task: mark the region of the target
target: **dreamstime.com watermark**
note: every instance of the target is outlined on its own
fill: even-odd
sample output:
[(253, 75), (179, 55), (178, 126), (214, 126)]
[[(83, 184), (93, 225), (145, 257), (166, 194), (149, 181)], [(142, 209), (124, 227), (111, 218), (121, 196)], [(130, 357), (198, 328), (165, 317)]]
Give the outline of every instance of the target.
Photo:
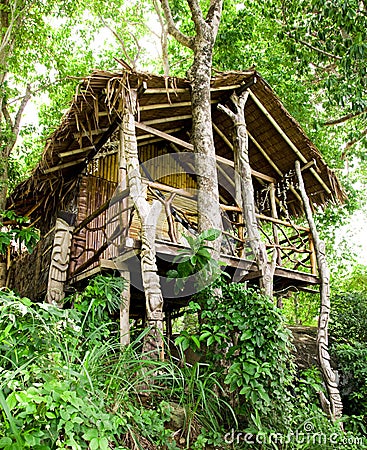
[(343, 435), (340, 433), (334, 433), (328, 434), (315, 430), (314, 426), (312, 422), (305, 422), (303, 425), (301, 430), (289, 431), (285, 434), (279, 433), (264, 433), (260, 432), (257, 434), (239, 432), (232, 428), (231, 431), (224, 435), (224, 442), (227, 444), (247, 444), (249, 445), (260, 444), (278, 445), (291, 444), (328, 445), (355, 445), (360, 446), (367, 443), (366, 439), (352, 435)]

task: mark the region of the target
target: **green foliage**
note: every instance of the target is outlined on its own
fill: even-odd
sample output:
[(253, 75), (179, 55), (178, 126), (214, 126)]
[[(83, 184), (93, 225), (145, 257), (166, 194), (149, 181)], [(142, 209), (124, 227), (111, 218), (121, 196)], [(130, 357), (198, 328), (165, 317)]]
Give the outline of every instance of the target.
[(255, 410), (266, 416), (272, 411), (281, 408), (285, 400), (289, 395), (288, 389), (292, 379), (292, 368), (290, 352), (289, 334), (284, 327), (284, 320), (280, 311), (275, 308), (271, 300), (255, 291), (245, 288), (243, 284), (230, 283), (232, 284), (220, 283), (203, 291), (197, 295), (196, 303), (190, 303), (191, 308), (199, 311), (201, 319), (200, 329), (197, 335), (182, 335), (176, 342), (180, 343), (184, 348), (189, 346), (198, 347), (200, 341), (206, 350), (206, 358), (213, 366), (222, 368), (222, 382), (228, 386), (228, 393), (238, 399), (239, 412), (248, 418)]
[(177, 256), (176, 255), (172, 263), (177, 263), (177, 269), (168, 271), (166, 276), (170, 279), (175, 279), (175, 293), (178, 294), (183, 290), (190, 277), (194, 277), (194, 282), (199, 290), (215, 281), (222, 273), (220, 265), (221, 263), (212, 257), (210, 251), (214, 248), (207, 245), (205, 241), (215, 241), (221, 234), (220, 230), (210, 229), (202, 232), (199, 236), (195, 237), (184, 235), (190, 247), (189, 249), (180, 249)]
[(317, 322), (320, 306), (320, 299), (318, 294), (313, 294), (302, 292), (290, 292), (284, 297), (282, 297), (283, 309), (283, 313), (286, 318), (287, 324), (292, 325), (317, 326)]
[(342, 343), (343, 342), (351, 343), (360, 342), (367, 342), (367, 293), (349, 292), (337, 294), (332, 297), (332, 304), (330, 330), (334, 339), (338, 342)]
[[(107, 299), (102, 305), (102, 297), (111, 293), (106, 287), (110, 282), (116, 297), (122, 287), (120, 282), (115, 286), (111, 277), (94, 279), (76, 308), (62, 310), (53, 305), (40, 303), (36, 304), (25, 298), (20, 298), (10, 291), (0, 291), (0, 447), (8, 450), (30, 448), (42, 450), (61, 448), (88, 449), (129, 448), (178, 450), (169, 424), (173, 416), (173, 409), (182, 409), (182, 431), (188, 447), (205, 448), (200, 442), (212, 443), (215, 435), (217, 440), (223, 435), (222, 414), (232, 415), (231, 408), (222, 396), (222, 389), (214, 372), (208, 374), (204, 365), (178, 367), (169, 360), (164, 362), (149, 359), (149, 355), (141, 355), (141, 343), (148, 330), (141, 334), (128, 346), (122, 349), (119, 344), (117, 324), (113, 325), (107, 315)], [(203, 430), (195, 445), (198, 425)], [(100, 316), (97, 308), (101, 308), (105, 311)]]
[(361, 286), (361, 291), (340, 292), (332, 297), (332, 302), (333, 306), (331, 313), (330, 331), (332, 339), (332, 354), (337, 360), (342, 379), (342, 391), (344, 403), (347, 409), (347, 413), (351, 415), (359, 416), (359, 420), (357, 424), (357, 429), (367, 434), (367, 357), (367, 297), (364, 284), (358, 284), (365, 275), (365, 271), (361, 271), (359, 275), (355, 274), (350, 276), (349, 280), (344, 281), (345, 284), (353, 284), (352, 280), (358, 280), (354, 287)]
[(349, 426), (345, 431), (341, 429), (339, 422), (331, 422), (330, 420), (320, 408), (318, 396), (319, 392), (324, 392), (324, 388), (320, 374), (317, 369), (310, 369), (301, 373), (299, 379), (294, 388), (293, 409), (290, 419), (289, 428), (286, 435), (291, 439), (281, 448), (292, 450), (320, 450), (338, 448), (346, 450), (367, 449), (367, 442), (359, 433), (349, 430)]
[(0, 254), (5, 255), (9, 246), (13, 243), (20, 249), (24, 246), (30, 254), (39, 240), (39, 234), (36, 228), (29, 225), (29, 218), (19, 216), (9, 209), (8, 211), (0, 212), (1, 222), (5, 225), (0, 232)]
[[(95, 319), (102, 320), (104, 313), (108, 313), (110, 315), (115, 312), (118, 311), (121, 304), (121, 294), (126, 286), (126, 281), (121, 277), (116, 277), (112, 275), (98, 275), (90, 281), (88, 285), (81, 294), (76, 294), (75, 298), (73, 298), (76, 309), (83, 312), (92, 314), (92, 322)], [(105, 316), (106, 319), (109, 316)]]
[(163, 427), (168, 415), (161, 419), (158, 411), (142, 409), (136, 396), (138, 384), (143, 385), (153, 370), (158, 370), (157, 365), (151, 366), (148, 360), (143, 364), (134, 352), (135, 342), (124, 352), (120, 351), (113, 337), (106, 341), (104, 329), (108, 324), (99, 323), (90, 334), (83, 326), (85, 319), (83, 313), (76, 310), (61, 310), (50, 304), (34, 304), (27, 299), (18, 298), (11, 292), (2, 291), (0, 299), (0, 344), (1, 348), (0, 365), (0, 405), (3, 413), (0, 422), (1, 448), (9, 449), (24, 448), (49, 449), (53, 448), (98, 449), (108, 449), (110, 445), (120, 444), (124, 448), (124, 436), (129, 435), (139, 445), (140, 435), (159, 442), (165, 441), (170, 433)]

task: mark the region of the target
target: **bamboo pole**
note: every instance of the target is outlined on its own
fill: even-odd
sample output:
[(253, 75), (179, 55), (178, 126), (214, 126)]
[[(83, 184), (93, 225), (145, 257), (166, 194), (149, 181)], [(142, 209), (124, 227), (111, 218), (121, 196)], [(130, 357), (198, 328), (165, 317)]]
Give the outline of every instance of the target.
[[(275, 128), (283, 138), (289, 146), (296, 154), (305, 165), (309, 163), (307, 160), (281, 128), (273, 117), (267, 110), (261, 102), (256, 96), (256, 95), (252, 93), (251, 89), (247, 89), (252, 99), (269, 120)], [(322, 179), (317, 173), (313, 167), (311, 167), (310, 170), (313, 175), (327, 193), (329, 195), (331, 195), (331, 192), (329, 188)]]
[[(277, 207), (276, 204), (275, 187), (274, 183), (270, 183), (270, 196), (271, 210), (272, 216), (274, 219), (278, 219)], [(281, 255), (279, 247), (279, 241), (278, 230), (276, 226), (275, 222), (272, 223), (272, 228), (273, 232), (274, 242), (277, 247), (277, 265), (281, 266), (282, 262), (281, 259)]]

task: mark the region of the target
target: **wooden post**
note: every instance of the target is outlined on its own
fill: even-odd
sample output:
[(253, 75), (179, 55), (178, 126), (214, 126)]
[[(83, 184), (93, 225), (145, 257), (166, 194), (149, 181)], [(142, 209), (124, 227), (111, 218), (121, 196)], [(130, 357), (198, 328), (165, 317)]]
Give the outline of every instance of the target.
[[(271, 210), (272, 216), (274, 219), (278, 219), (275, 191), (275, 187), (274, 183), (270, 183), (270, 196)], [(279, 246), (279, 241), (278, 230), (275, 222), (272, 222), (272, 226), (274, 241), (275, 246), (276, 245), (277, 263), (280, 267), (281, 265), (281, 254)]]
[(169, 342), (171, 340), (172, 336), (172, 320), (171, 311), (169, 310), (167, 310), (165, 314), (166, 324), (166, 334), (167, 342)]
[(311, 231), (309, 234), (309, 245), (311, 253), (310, 254), (311, 273), (314, 275), (317, 275), (318, 270), (317, 269), (317, 261), (315, 249), (314, 242)]
[(239, 183), (240, 181), (241, 204), (244, 221), (246, 225), (248, 239), (260, 272), (260, 287), (264, 294), (270, 297), (273, 297), (273, 280), (276, 262), (275, 260), (276, 252), (273, 253), (273, 258), (270, 265), (269, 262), (265, 245), (262, 241), (256, 216), (254, 190), (252, 182), (252, 173), (249, 160), (248, 145), (248, 136), (244, 109), (249, 94), (245, 91), (239, 97), (235, 94), (231, 95), (231, 100), (234, 106), (234, 112), (219, 103), (218, 108), (226, 114), (233, 120), (235, 132), (234, 139), (234, 148), (238, 167)]
[[(118, 177), (119, 187), (122, 193), (128, 186), (127, 173), (127, 165), (124, 145), (121, 144), (124, 142), (122, 133), (124, 132), (120, 127), (119, 155), (119, 168)], [(129, 218), (128, 201), (128, 197), (124, 197), (119, 203), (120, 210), (122, 211), (120, 215), (120, 222), (121, 228), (124, 233), (122, 245), (125, 245), (125, 240), (128, 234)]]
[(64, 296), (64, 286), (67, 276), (70, 259), (70, 252), (72, 237), (72, 233), (74, 228), (73, 224), (75, 219), (75, 215), (61, 212), (62, 217), (57, 218), (55, 228), (55, 233), (51, 258), (51, 263), (49, 271), (46, 297), (46, 301), (57, 305), (61, 307)]
[(150, 206), (146, 198), (146, 190), (142, 182), (139, 166), (138, 150), (135, 129), (134, 113), (136, 112), (136, 105), (137, 95), (136, 91), (130, 90), (124, 91), (124, 106), (121, 137), (122, 139), (121, 145), (126, 159), (127, 169), (127, 175), (130, 191), (130, 197), (136, 210), (141, 223), (141, 266), (142, 278), (146, 302), (146, 325), (150, 328), (150, 332), (146, 335), (143, 348), (144, 352), (148, 352), (157, 356), (157, 358), (163, 359), (164, 355), (163, 344), (163, 297), (161, 289), (159, 276), (157, 272), (155, 242), (156, 229), (158, 218), (162, 208), (161, 204), (158, 200), (154, 200)]
[(130, 323), (129, 319), (130, 307), (130, 272), (127, 267), (120, 270), (120, 275), (125, 279), (126, 283), (125, 288), (121, 294), (120, 317), (120, 341), (121, 347), (126, 346), (130, 344)]
[[(239, 225), (238, 228), (238, 236), (243, 242), (245, 237), (245, 227), (241, 226), (244, 222), (244, 217), (242, 211), (243, 211), (242, 204), (243, 206), (242, 195), (242, 182), (240, 174), (241, 168), (241, 164), (240, 160), (239, 149), (237, 145), (232, 147), (234, 155), (234, 168), (235, 200), (237, 205), (241, 208), (241, 213), (240, 211), (237, 215)], [(240, 257), (244, 256), (244, 251), (245, 245), (239, 248), (238, 255)]]
[(7, 274), (7, 262), (4, 260), (0, 260), (0, 288), (4, 287), (6, 286)]
[(317, 337), (317, 343), (318, 359), (329, 396), (329, 402), (322, 393), (321, 397), (321, 401), (324, 411), (328, 414), (335, 420), (342, 416), (343, 407), (340, 394), (338, 388), (335, 374), (332, 369), (330, 363), (330, 357), (328, 349), (328, 325), (330, 309), (330, 297), (329, 274), (325, 253), (325, 246), (324, 242), (320, 240), (313, 217), (310, 204), (304, 184), (301, 169), (300, 162), (296, 161), (295, 165), (299, 188), (313, 240), (315, 247), (317, 264), (321, 281), (320, 288), (320, 297), (321, 301)]

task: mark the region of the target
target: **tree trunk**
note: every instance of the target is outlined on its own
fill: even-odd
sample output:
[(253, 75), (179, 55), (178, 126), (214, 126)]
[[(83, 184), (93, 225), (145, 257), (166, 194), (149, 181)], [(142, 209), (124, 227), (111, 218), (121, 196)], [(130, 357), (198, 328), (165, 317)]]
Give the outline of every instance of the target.
[(271, 264), (269, 264), (268, 257), (265, 244), (262, 241), (256, 216), (255, 205), (255, 199), (248, 150), (248, 135), (246, 126), (244, 109), (248, 96), (248, 92), (244, 92), (238, 98), (236, 94), (232, 95), (231, 99), (234, 106), (234, 112), (228, 108), (222, 105), (218, 105), (218, 108), (229, 116), (233, 120), (234, 126), (234, 152), (236, 192), (236, 196), (241, 203), (239, 206), (242, 208), (244, 220), (246, 227), (248, 239), (261, 275), (260, 280), (260, 288), (265, 295), (272, 297), (273, 293), (273, 279), (275, 268), (275, 256)]
[[(168, 32), (173, 36), (183, 45), (193, 50), (194, 54), (194, 61), (188, 75), (191, 81), (192, 91), (191, 95), (192, 109), (192, 135), (191, 139), (196, 155), (196, 170), (198, 182), (198, 223), (199, 231), (211, 228), (222, 230), (221, 210), (220, 212), (218, 182), (211, 114), (210, 87), (212, 64), (212, 55), (221, 17), (223, 0), (211, 0), (206, 17), (204, 19), (198, 0), (187, 0), (195, 27), (195, 37), (187, 36), (178, 30), (173, 19), (168, 0), (160, 0), (167, 23)], [(220, 237), (214, 243), (215, 252), (219, 257), (220, 245)]]
[(210, 97), (210, 88), (212, 57), (212, 49), (213, 43), (209, 31), (205, 30), (202, 37), (197, 39), (195, 45), (195, 54), (194, 63), (190, 71), (192, 90), (191, 98), (192, 104), (192, 142), (196, 153), (195, 157), (197, 178), (198, 182), (198, 226), (200, 232), (209, 228), (222, 229), (222, 223), (219, 202), (219, 195), (214, 142), (212, 128), (211, 108)]
[(7, 193), (8, 183), (8, 158), (5, 151), (2, 151), (1, 154), (0, 159), (1, 157), (0, 164), (0, 211), (4, 211), (6, 208)]
[(306, 216), (309, 224), (315, 247), (317, 264), (321, 281), (320, 288), (320, 297), (321, 301), (318, 328), (317, 343), (318, 359), (329, 396), (329, 402), (322, 398), (323, 409), (335, 420), (342, 416), (343, 407), (335, 376), (330, 364), (330, 357), (328, 349), (328, 325), (330, 310), (330, 297), (329, 272), (325, 255), (325, 244), (320, 239), (315, 225), (309, 200), (305, 189), (299, 161), (296, 161), (295, 166), (301, 195), (304, 205)]
[(130, 91), (125, 93), (125, 102), (122, 125), (122, 144), (126, 160), (128, 181), (130, 189), (130, 196), (133, 202), (141, 223), (141, 240), (142, 244), (141, 253), (141, 267), (143, 284), (146, 302), (146, 320), (147, 324), (150, 328), (150, 332), (146, 335), (144, 345), (144, 352), (152, 352), (159, 358), (163, 359), (163, 299), (156, 263), (155, 240), (157, 220), (162, 207), (160, 202), (156, 200), (150, 205), (146, 199), (146, 191), (142, 183), (139, 167), (139, 163), (134, 116), (136, 105), (136, 92)]

